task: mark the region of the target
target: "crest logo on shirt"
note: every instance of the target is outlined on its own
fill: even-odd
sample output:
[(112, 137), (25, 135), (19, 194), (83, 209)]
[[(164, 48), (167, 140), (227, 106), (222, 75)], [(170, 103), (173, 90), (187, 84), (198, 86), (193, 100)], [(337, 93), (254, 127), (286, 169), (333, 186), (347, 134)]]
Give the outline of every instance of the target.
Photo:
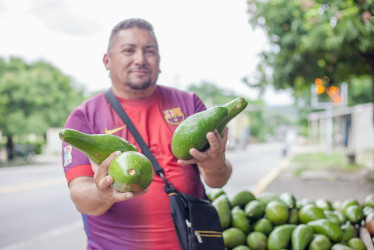
[(178, 125), (184, 120), (184, 116), (183, 112), (182, 112), (180, 107), (178, 107), (176, 108), (168, 109), (163, 111), (165, 120), (167, 121), (167, 123), (174, 125)]
[(64, 162), (64, 167), (68, 166), (72, 161), (72, 146), (68, 145), (63, 148)]

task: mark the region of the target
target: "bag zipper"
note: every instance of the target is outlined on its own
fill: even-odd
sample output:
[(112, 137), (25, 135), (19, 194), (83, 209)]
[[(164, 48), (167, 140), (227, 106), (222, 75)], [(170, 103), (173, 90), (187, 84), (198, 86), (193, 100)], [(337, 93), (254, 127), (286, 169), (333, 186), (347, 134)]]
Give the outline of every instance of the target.
[[(201, 237), (222, 237), (222, 233), (217, 231), (209, 231), (195, 230), (194, 233), (197, 239), (197, 240), (200, 244), (203, 243), (203, 238)], [(185, 219), (185, 222), (188, 228), (191, 228), (191, 222), (187, 219)]]

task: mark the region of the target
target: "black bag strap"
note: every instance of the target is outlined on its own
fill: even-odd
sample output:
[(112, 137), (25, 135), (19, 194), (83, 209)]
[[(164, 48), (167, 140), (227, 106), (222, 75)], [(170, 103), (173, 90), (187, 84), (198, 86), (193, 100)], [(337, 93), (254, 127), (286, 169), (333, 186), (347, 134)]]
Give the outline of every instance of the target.
[(156, 174), (161, 177), (165, 184), (165, 191), (168, 193), (175, 192), (173, 184), (168, 182), (167, 181), (164, 175), (164, 170), (159, 164), (149, 148), (146, 144), (136, 128), (131, 120), (125, 111), (122, 107), (110, 88), (104, 93), (106, 98), (119, 116), (126, 125), (129, 130), (139, 145), (142, 151), (147, 157), (151, 162), (153, 167)]

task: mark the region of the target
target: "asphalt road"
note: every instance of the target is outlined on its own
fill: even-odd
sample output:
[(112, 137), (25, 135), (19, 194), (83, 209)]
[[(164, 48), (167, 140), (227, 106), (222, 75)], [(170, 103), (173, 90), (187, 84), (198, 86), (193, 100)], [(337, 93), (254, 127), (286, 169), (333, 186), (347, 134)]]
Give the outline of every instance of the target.
[[(76, 210), (70, 199), (68, 190), (59, 157), (56, 157), (42, 163), (16, 167), (0, 168), (0, 250), (64, 250), (68, 249), (77, 250), (86, 248), (84, 231), (81, 216)], [(228, 195), (240, 189), (254, 190), (258, 182), (265, 177), (268, 173), (281, 164), (282, 160), (281, 154), (282, 144), (267, 144), (251, 145), (244, 150), (228, 151), (227, 156), (233, 166), (233, 173), (231, 178), (224, 188)]]

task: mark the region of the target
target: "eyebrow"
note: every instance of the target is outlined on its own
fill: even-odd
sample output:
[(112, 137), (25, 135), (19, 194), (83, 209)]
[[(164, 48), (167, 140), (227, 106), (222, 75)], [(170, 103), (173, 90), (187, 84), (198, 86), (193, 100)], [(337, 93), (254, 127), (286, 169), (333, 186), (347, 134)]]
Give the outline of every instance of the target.
[[(125, 43), (121, 45), (120, 46), (119, 48), (121, 49), (127, 46), (134, 47), (136, 47), (136, 44), (130, 43)], [(145, 48), (153, 48), (158, 49), (157, 45), (149, 44), (150, 45), (146, 45)]]

